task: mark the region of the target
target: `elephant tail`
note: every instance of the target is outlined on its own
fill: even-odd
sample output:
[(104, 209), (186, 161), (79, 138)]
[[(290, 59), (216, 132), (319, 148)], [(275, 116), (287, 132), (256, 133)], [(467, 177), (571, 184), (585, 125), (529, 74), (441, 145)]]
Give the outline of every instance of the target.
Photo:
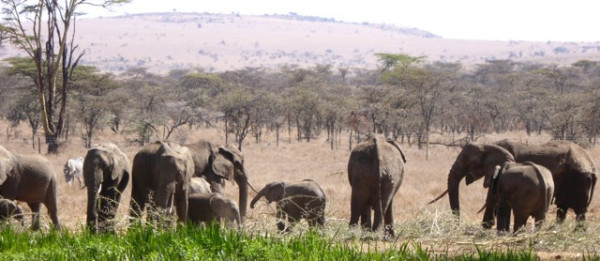
[(387, 142), (394, 146), (400, 153), (403, 161), (405, 163), (407, 162), (406, 157), (403, 151), (397, 142), (392, 139), (387, 139)]
[(590, 204), (593, 197), (596, 183), (597, 179), (597, 177), (595, 173), (591, 173), (591, 177), (592, 181), (591, 188), (589, 193), (590, 195), (588, 199), (587, 206), (588, 208)]
[(446, 189), (446, 190), (439, 195), (439, 196), (432, 200), (428, 202), (428, 205), (436, 202), (443, 197), (448, 193), (448, 189)]

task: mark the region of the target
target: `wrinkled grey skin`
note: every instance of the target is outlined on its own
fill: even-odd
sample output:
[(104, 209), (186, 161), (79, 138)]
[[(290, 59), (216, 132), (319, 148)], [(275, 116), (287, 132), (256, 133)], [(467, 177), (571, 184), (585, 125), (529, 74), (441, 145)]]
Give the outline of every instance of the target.
[[(393, 225), (393, 198), (402, 183), (406, 160), (405, 155), (397, 143), (392, 140), (387, 141), (382, 138), (372, 138), (358, 144), (352, 151), (350, 157), (348, 165), (348, 179), (352, 188), (350, 226), (357, 225), (360, 217), (363, 227), (375, 230), (379, 229), (383, 219), (385, 226), (385, 231), (386, 235), (394, 236)], [(371, 210), (374, 209), (374, 220), (372, 228), (371, 226)]]
[(32, 228), (37, 231), (40, 226), (40, 219), (39, 215), (41, 203), (45, 205), (56, 230), (61, 228), (58, 217), (57, 202), (57, 192), (56, 175), (51, 163), (44, 156), (34, 155), (26, 155), (12, 154), (0, 146), (0, 197), (12, 200), (18, 200), (27, 203), (33, 213), (32, 222)]
[[(261, 197), (265, 197), (269, 203), (276, 202), (277, 208), (277, 215), (278, 221), (277, 226), (280, 231), (289, 231), (294, 224), (302, 219), (306, 219), (310, 227), (324, 226), (325, 222), (326, 195), (319, 185), (314, 180), (306, 179), (302, 181), (294, 183), (278, 182), (273, 182), (265, 185), (251, 201), (250, 205), (251, 209)], [(286, 220), (290, 222), (291, 227), (286, 227), (285, 222)]]
[(86, 221), (88, 229), (92, 231), (113, 229), (110, 221), (114, 218), (120, 202), (121, 195), (125, 189), (130, 179), (130, 163), (128, 157), (114, 144), (109, 142), (96, 145), (89, 149), (85, 157), (83, 164), (83, 169), (84, 183), (87, 188), (88, 195), (87, 206), (87, 217)]
[[(429, 203), (435, 202), (448, 192), (451, 210), (458, 218), (460, 214), (459, 193), (459, 183), (464, 178), (467, 185), (485, 176), (483, 186), (487, 188), (490, 182), (489, 178), (493, 176), (496, 166), (501, 166), (508, 162), (515, 162), (514, 157), (505, 149), (499, 146), (492, 144), (487, 144), (468, 142), (462, 149), (452, 166), (448, 174), (447, 187), (448, 189), (435, 199)], [(484, 217), (493, 215), (491, 208), (487, 208)]]
[(0, 198), (0, 221), (5, 221), (10, 218), (14, 218), (19, 221), (23, 226), (24, 224), (24, 217), (22, 209), (17, 205), (14, 201), (2, 198)]
[(219, 222), (223, 219), (227, 220), (230, 224), (236, 223), (239, 230), (242, 228), (241, 217), (239, 211), (238, 205), (232, 200), (219, 193), (196, 193), (189, 195), (189, 203), (188, 220), (193, 223), (196, 224), (204, 223), (214, 221)]
[(248, 178), (244, 169), (244, 161), (242, 153), (236, 147), (228, 145), (226, 146), (215, 146), (210, 142), (205, 140), (201, 140), (194, 143), (186, 145), (192, 153), (195, 168), (194, 173), (194, 177), (203, 177), (210, 184), (212, 192), (222, 192), (222, 188), (225, 184), (225, 180), (235, 181), (239, 188), (239, 210), (243, 220), (246, 214), (248, 194)]
[(204, 177), (192, 177), (190, 183), (190, 189), (189, 194), (198, 194), (203, 193), (205, 194), (212, 193), (210, 183), (207, 182)]
[(187, 148), (172, 142), (166, 142), (159, 141), (149, 144), (142, 148), (135, 156), (133, 161), (132, 172), (131, 217), (139, 218), (146, 207), (146, 203), (150, 204), (151, 210), (148, 214), (155, 213), (154, 209), (167, 215), (171, 214), (172, 207), (175, 205), (179, 222), (186, 222), (188, 209), (188, 199), (190, 180), (194, 171), (194, 166), (190, 151)]
[(587, 152), (582, 148), (576, 144), (568, 141), (552, 141), (539, 145), (530, 145), (508, 140), (502, 140), (495, 143), (508, 150), (514, 157), (517, 162), (521, 162), (530, 161), (548, 168), (552, 174), (555, 187), (554, 195), (557, 208), (557, 221), (564, 221), (568, 209), (573, 209), (576, 215), (576, 220), (581, 221), (585, 221), (585, 215), (593, 197), (597, 177), (595, 164)]
[[(531, 162), (519, 163), (510, 162), (501, 167), (498, 166), (490, 185), (485, 207), (495, 209), (492, 213), (497, 213), (497, 230), (500, 232), (506, 232), (509, 230), (511, 211), (514, 216), (514, 232), (516, 232), (524, 226), (531, 215), (535, 220), (536, 228), (539, 228), (545, 219), (547, 213), (553, 197), (554, 189), (554, 185), (551, 172), (546, 168), (542, 166)], [(493, 216), (488, 217), (484, 217), (484, 227), (489, 228), (493, 223)]]

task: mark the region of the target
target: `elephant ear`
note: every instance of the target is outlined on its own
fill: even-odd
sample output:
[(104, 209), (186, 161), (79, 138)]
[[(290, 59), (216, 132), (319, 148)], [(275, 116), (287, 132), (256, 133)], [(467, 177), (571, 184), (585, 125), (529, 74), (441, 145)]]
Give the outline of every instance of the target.
[(219, 147), (219, 153), (224, 156), (232, 162), (234, 163), (234, 166), (239, 168), (243, 166), (243, 162), (244, 160), (241, 152), (237, 148), (229, 144), (224, 147), (223, 146)]
[(510, 162), (515, 162), (514, 158), (510, 152), (503, 148), (499, 146), (491, 144), (487, 144), (483, 146), (484, 150), (484, 156), (481, 163), (484, 177), (484, 188), (489, 187), (494, 175), (495, 175), (496, 167), (497, 165), (504, 166), (505, 163)]
[(225, 179), (229, 180), (233, 180), (234, 172), (234, 166), (232, 162), (232, 161), (221, 155), (218, 155), (213, 159), (212, 164), (212, 171), (218, 176)]
[(9, 175), (15, 174), (14, 173), (14, 171), (16, 160), (13, 154), (8, 151), (4, 147), (0, 146), (0, 185), (1, 185), (8, 179)]

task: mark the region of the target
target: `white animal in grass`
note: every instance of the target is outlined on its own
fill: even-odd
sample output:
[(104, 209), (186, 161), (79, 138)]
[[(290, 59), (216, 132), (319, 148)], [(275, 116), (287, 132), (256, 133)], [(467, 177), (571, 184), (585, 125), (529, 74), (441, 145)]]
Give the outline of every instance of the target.
[(80, 187), (83, 187), (83, 174), (82, 176), (83, 170), (83, 161), (84, 161), (83, 157), (78, 157), (80, 158), (76, 158), (68, 159), (64, 167), (64, 171), (66, 182), (71, 186), (75, 177), (78, 180)]

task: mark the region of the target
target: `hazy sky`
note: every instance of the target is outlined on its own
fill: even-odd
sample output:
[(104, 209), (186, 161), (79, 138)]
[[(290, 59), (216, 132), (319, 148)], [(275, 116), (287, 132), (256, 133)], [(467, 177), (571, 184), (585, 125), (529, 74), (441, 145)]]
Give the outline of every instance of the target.
[(178, 11), (185, 12), (233, 13), (258, 15), (269, 14), (286, 14), (294, 12), (300, 15), (326, 17), (341, 21), (356, 22), (383, 23), (406, 27), (415, 27), (448, 38), (494, 40), (574, 41), (600, 41), (600, 0), (570, 0), (566, 1), (548, 0), (394, 0), (363, 0), (359, 1), (349, 0), (344, 1), (336, 0), (219, 0), (213, 1), (191, 0), (134, 0), (129, 4), (112, 8), (112, 11), (100, 11), (96, 8), (88, 13), (94, 16), (109, 16), (127, 13), (166, 12)]

